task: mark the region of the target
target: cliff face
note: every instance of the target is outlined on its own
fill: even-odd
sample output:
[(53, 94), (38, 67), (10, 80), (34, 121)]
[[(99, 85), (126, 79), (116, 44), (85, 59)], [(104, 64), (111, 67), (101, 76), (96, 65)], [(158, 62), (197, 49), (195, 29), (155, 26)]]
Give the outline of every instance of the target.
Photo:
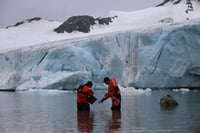
[(135, 30), (91, 36), (86, 38), (60, 41), (46, 43), (39, 46), (34, 46), (22, 49), (6, 52), (0, 54), (0, 75), (1, 79), (0, 84), (0, 88), (7, 90), (11, 89), (13, 90), (17, 89), (19, 90), (35, 88), (44, 89), (75, 89), (79, 84), (84, 83), (88, 80), (94, 81), (96, 87), (102, 87), (102, 81), (105, 76), (116, 77), (120, 85), (127, 86), (159, 88), (174, 87), (200, 87), (200, 56), (199, 52), (200, 48), (200, 42), (199, 38), (200, 32), (200, 21), (196, 19), (195, 23), (175, 24), (153, 29), (145, 30)]
[(200, 31), (200, 25), (183, 25), (185, 26), (178, 27), (174, 29), (166, 30), (155, 32), (151, 34), (143, 34), (141, 37), (141, 43), (140, 47), (139, 66), (140, 71), (138, 75), (137, 74), (137, 79), (135, 83), (137, 86), (148, 87), (146, 86), (153, 87), (199, 87), (199, 83), (198, 83), (200, 71), (200, 62), (198, 58), (200, 56), (199, 52), (200, 40), (198, 39)]

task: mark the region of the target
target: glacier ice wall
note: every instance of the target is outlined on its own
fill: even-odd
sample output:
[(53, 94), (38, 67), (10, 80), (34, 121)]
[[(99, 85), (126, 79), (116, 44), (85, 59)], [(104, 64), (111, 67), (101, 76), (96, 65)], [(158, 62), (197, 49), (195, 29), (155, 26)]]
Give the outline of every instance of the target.
[(103, 87), (102, 81), (105, 76), (116, 77), (121, 86), (132, 86), (145, 88), (150, 87), (150, 88), (185, 87), (200, 87), (200, 38), (200, 24), (179, 24), (166, 26), (168, 25), (152, 30), (132, 30), (101, 35), (91, 36), (86, 38), (82, 38), (70, 40), (65, 40), (47, 43), (36, 46), (0, 53), (0, 79), (0, 86), (1, 90), (19, 90), (39, 88), (40, 89), (58, 89), (62, 90), (69, 89), (73, 89), (89, 80), (94, 81), (94, 88)]

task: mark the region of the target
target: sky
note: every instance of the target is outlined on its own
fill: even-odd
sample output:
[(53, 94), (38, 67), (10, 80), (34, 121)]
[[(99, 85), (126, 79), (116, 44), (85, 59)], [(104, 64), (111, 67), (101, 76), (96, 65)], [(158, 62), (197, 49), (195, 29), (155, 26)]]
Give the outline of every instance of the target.
[(55, 20), (63, 22), (66, 20), (71, 16), (76, 15), (90, 15), (96, 17), (101, 17), (105, 16), (109, 14), (109, 11), (130, 11), (139, 10), (141, 9), (153, 7), (163, 2), (163, 0), (110, 0), (0, 0), (0, 28), (3, 28), (8, 26), (13, 25), (23, 20), (35, 17), (40, 17), (49, 20)]

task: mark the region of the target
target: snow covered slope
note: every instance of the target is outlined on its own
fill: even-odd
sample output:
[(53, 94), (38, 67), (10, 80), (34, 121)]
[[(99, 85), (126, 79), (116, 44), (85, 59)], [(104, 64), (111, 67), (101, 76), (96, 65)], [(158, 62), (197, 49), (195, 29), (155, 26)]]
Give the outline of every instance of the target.
[(196, 0), (191, 1), (194, 10), (186, 12), (188, 8), (187, 1), (182, 0), (177, 5), (172, 2), (168, 2), (164, 6), (160, 6), (143, 10), (131, 12), (111, 12), (108, 16), (119, 16), (109, 25), (102, 26), (98, 25), (91, 27), (90, 33), (83, 33), (79, 32), (58, 34), (52, 30), (61, 24), (60, 22), (44, 20), (35, 21), (6, 29), (0, 29), (0, 72), (0, 89), (6, 89), (18, 90), (35, 88), (50, 89), (75, 89), (79, 84), (90, 80), (94, 81), (96, 87), (102, 87), (102, 80), (104, 76), (112, 76), (116, 77), (122, 86), (151, 87), (199, 87), (200, 73), (200, 56), (199, 52), (200, 46), (200, 2)]

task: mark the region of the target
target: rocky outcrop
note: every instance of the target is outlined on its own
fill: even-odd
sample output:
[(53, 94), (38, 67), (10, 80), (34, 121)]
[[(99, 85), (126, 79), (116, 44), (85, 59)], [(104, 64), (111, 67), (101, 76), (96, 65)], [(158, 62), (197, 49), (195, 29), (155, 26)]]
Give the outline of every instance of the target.
[(65, 22), (55, 29), (53, 30), (58, 33), (63, 33), (65, 32), (70, 33), (74, 31), (77, 31), (86, 33), (90, 32), (91, 25), (92, 26), (96, 24), (105, 25), (110, 25), (108, 24), (112, 22), (112, 19), (116, 18), (114, 17), (98, 18), (95, 18), (91, 16), (83, 15), (85, 16), (73, 16), (66, 20)]
[(60, 33), (64, 33), (65, 30), (67, 32), (70, 33), (74, 31), (78, 31), (82, 32), (87, 33), (90, 31), (90, 26), (95, 24), (95, 19), (93, 17), (89, 16), (75, 16), (71, 17), (58, 27), (59, 28), (54, 29), (55, 32)]
[(162, 3), (157, 5), (156, 7), (165, 5), (166, 4), (170, 2), (174, 4), (178, 4), (181, 0), (164, 0), (164, 2), (162, 2)]
[(35, 18), (28, 19), (18, 22), (13, 26), (9, 26), (6, 28), (12, 27), (16, 27), (23, 24), (27, 22), (29, 23), (33, 21), (38, 21), (42, 19), (43, 18), (37, 17), (33, 17)]

